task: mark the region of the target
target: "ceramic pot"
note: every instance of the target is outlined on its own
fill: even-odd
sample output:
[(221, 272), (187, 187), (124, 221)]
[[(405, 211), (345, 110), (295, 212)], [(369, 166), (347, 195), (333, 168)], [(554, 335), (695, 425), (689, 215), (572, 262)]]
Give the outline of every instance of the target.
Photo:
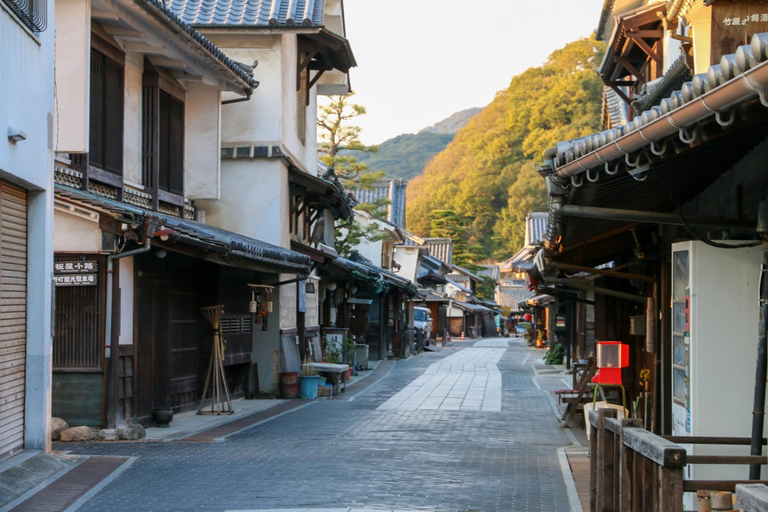
[(152, 412), (152, 417), (156, 427), (161, 428), (168, 428), (170, 427), (169, 423), (173, 420), (173, 410), (169, 409), (154, 409)]

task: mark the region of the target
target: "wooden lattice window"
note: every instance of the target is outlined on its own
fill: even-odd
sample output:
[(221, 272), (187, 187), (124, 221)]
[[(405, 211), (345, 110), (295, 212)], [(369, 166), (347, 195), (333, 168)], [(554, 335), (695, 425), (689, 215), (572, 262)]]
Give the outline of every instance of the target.
[[(53, 365), (55, 370), (101, 371), (105, 336), (104, 312), (105, 308), (104, 275), (103, 266), (99, 260), (98, 269), (94, 278), (96, 284), (67, 286), (58, 284), (61, 279), (57, 279), (55, 299), (55, 327), (53, 341)], [(77, 263), (84, 260), (77, 258), (56, 258), (56, 264)], [(84, 274), (62, 274), (72, 279)], [(93, 255), (88, 255), (89, 260), (93, 259)]]
[(124, 102), (124, 69), (122, 65), (96, 50), (91, 50), (90, 104), (90, 127), (89, 160), (91, 165), (117, 175), (122, 175), (123, 169), (123, 124)]

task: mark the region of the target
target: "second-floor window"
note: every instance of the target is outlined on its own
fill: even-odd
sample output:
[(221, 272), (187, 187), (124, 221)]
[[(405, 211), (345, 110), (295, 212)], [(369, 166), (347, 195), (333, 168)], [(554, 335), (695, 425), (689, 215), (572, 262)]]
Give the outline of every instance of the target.
[(145, 70), (143, 92), (143, 181), (148, 190), (159, 190), (183, 197), (184, 189), (184, 122), (185, 108), (184, 101), (176, 95), (170, 93), (162, 88), (162, 83), (168, 80), (161, 77), (153, 68)]
[(124, 70), (122, 65), (96, 50), (91, 50), (90, 104), (90, 130), (89, 157), (90, 165), (118, 175), (122, 175), (123, 167), (123, 121), (124, 99)]

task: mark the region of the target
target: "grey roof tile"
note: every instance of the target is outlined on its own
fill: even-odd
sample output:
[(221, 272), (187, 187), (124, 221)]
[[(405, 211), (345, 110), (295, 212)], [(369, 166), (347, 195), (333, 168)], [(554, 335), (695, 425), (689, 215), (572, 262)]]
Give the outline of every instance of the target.
[(191, 25), (233, 25), (270, 26), (323, 26), (323, 20), (325, 0), (166, 0), (167, 7), (185, 22)]

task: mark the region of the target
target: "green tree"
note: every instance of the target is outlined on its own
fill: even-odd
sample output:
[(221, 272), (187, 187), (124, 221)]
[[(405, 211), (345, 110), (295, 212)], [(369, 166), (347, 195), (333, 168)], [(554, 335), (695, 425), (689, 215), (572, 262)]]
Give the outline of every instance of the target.
[[(320, 160), (327, 166), (333, 169), (346, 189), (370, 188), (377, 179), (383, 176), (383, 172), (370, 171), (367, 165), (344, 151), (373, 152), (377, 151), (377, 146), (365, 146), (360, 140), (361, 127), (349, 124), (354, 119), (366, 113), (365, 107), (349, 102), (354, 93), (343, 96), (332, 96), (327, 105), (321, 105), (317, 123), (320, 135), (318, 146), (321, 153)], [(354, 248), (364, 240), (374, 241), (380, 240), (383, 236), (374, 225), (363, 227), (352, 218), (337, 224), (335, 234), (335, 248), (339, 254), (345, 257), (349, 255)], [(374, 202), (357, 204), (356, 208), (377, 217), (385, 217), (388, 200), (378, 200)]]
[(604, 44), (591, 38), (582, 38), (554, 52), (542, 66), (531, 68), (512, 79), (508, 88), (497, 93), (493, 101), (467, 124), (444, 150), (433, 158), (422, 174), (409, 182), (406, 226), (423, 237), (432, 230), (433, 210), (449, 210), (463, 222), (463, 235), (467, 246), (482, 246), (485, 252), (501, 259), (515, 253), (523, 243), (525, 213), (538, 210), (546, 205), (544, 182), (535, 172), (533, 163), (541, 160), (543, 152), (557, 142), (587, 135), (600, 129), (602, 84), (595, 71), (604, 50)]
[(370, 171), (367, 165), (348, 152), (353, 151), (368, 153), (374, 153), (378, 151), (378, 146), (366, 146), (360, 141), (361, 127), (350, 124), (353, 119), (366, 114), (365, 107), (350, 101), (354, 93), (343, 96), (331, 96), (328, 104), (319, 106), (320, 113), (318, 117), (317, 124), (320, 129), (320, 140), (317, 147), (321, 153), (320, 161), (328, 167), (332, 167), (345, 187), (370, 187), (376, 179), (384, 176), (383, 171)]

